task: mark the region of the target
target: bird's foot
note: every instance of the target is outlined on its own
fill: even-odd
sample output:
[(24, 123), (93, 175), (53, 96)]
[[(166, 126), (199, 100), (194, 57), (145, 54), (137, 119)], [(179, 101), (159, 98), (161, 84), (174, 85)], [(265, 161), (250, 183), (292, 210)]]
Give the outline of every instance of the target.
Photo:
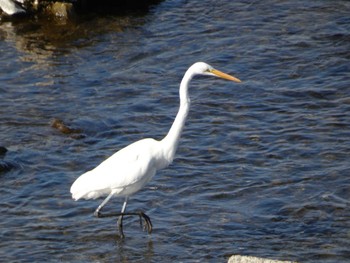
[(96, 210), (93, 215), (98, 218), (103, 216), (101, 214), (100, 211)]
[[(152, 232), (152, 226), (153, 228), (152, 223), (150, 217), (145, 214), (145, 213), (141, 211), (139, 212), (138, 213), (140, 221), (140, 225), (142, 229), (143, 226), (143, 228), (145, 231), (146, 229), (149, 234)], [(144, 228), (142, 222), (142, 218), (144, 221)]]
[(103, 214), (98, 210), (97, 209), (94, 213), (94, 216), (99, 218), (110, 217), (119, 216), (118, 223), (118, 228), (121, 238), (124, 238), (123, 227), (122, 221), (123, 216), (130, 216), (134, 215), (139, 216), (139, 218), (140, 226), (150, 234), (152, 231), (153, 226), (151, 221), (150, 217), (143, 212), (141, 211), (134, 212), (116, 213)]

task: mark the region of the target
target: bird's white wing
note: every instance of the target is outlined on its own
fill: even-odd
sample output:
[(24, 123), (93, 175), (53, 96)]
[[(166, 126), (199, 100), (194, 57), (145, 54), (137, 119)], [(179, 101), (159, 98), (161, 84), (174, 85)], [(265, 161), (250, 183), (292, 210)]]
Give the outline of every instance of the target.
[(159, 141), (151, 139), (143, 139), (127, 146), (114, 154), (92, 170), (87, 172), (79, 177), (74, 183), (71, 188), (72, 197), (76, 200), (83, 198), (87, 199), (95, 198), (109, 194), (113, 189), (117, 195), (129, 195), (139, 190), (152, 178), (156, 171), (156, 167), (155, 163), (158, 155), (157, 150)]

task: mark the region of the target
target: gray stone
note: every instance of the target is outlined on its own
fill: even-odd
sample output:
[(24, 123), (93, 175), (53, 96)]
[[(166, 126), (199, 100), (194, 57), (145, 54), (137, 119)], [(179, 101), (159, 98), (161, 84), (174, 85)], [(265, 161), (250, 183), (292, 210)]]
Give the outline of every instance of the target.
[(228, 263), (297, 263), (293, 261), (285, 261), (275, 260), (263, 258), (256, 257), (250, 256), (232, 255), (228, 261)]

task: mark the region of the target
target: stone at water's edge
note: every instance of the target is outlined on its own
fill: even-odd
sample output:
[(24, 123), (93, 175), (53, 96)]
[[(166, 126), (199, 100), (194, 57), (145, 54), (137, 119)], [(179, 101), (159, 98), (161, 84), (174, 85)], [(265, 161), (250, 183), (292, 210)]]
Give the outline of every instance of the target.
[(22, 15), (30, 15), (37, 14), (46, 16), (49, 15), (57, 17), (61, 19), (68, 19), (77, 12), (78, 13), (82, 11), (97, 11), (101, 7), (105, 7), (100, 10), (118, 10), (147, 8), (151, 5), (159, 3), (164, 0), (0, 0), (0, 19), (4, 16), (8, 17)]
[(14, 1), (10, 0), (0, 0), (0, 12), (1, 10), (4, 12), (9, 15), (13, 15), (23, 13), (27, 12), (19, 5), (19, 4)]
[(234, 255), (229, 258), (228, 263), (297, 263), (293, 261), (284, 261), (268, 259), (256, 257), (248, 256)]
[(73, 17), (75, 14), (74, 8), (72, 3), (71, 3), (56, 2), (52, 4), (47, 6), (47, 9), (48, 13), (53, 15), (58, 18), (63, 19), (67, 19)]
[(66, 20), (67, 19), (72, 18), (75, 14), (73, 3), (69, 2), (63, 2), (48, 0), (43, 1), (23, 0), (0, 0), (0, 14), (8, 15), (10, 16), (24, 14), (41, 14), (47, 16), (53, 16), (53, 17)]

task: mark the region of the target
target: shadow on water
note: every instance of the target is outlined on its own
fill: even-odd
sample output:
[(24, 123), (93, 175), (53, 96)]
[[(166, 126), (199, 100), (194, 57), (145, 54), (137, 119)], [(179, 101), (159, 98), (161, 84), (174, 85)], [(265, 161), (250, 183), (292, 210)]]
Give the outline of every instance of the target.
[(104, 0), (100, 1), (92, 0), (79, 0), (81, 1), (76, 1), (75, 6), (79, 13), (84, 13), (89, 12), (107, 14), (105, 13), (114, 14), (124, 14), (132, 12), (147, 13), (150, 7), (163, 1), (164, 0), (121, 0), (117, 1), (113, 0)]

